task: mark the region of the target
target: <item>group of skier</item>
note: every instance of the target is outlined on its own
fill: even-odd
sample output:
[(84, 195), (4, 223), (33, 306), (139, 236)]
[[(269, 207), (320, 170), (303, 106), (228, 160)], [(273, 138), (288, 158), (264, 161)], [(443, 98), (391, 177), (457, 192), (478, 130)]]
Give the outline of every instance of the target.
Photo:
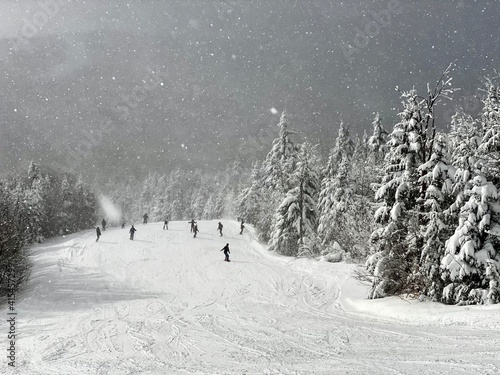
[[(130, 230), (129, 228), (130, 240), (134, 240), (134, 235), (137, 230), (132, 223)], [(98, 242), (101, 235), (102, 235), (101, 230), (98, 225), (95, 227), (96, 231), (96, 236), (97, 234), (96, 242)], [(101, 223), (102, 229), (102, 231), (105, 231), (107, 223), (105, 219), (103, 219)], [(143, 223), (147, 225), (148, 217), (147, 212), (143, 217)], [(122, 229), (125, 228), (126, 222), (125, 224), (125, 220), (122, 220), (121, 227)], [(168, 224), (168, 221), (165, 221), (166, 225)]]
[[(199, 231), (196, 221), (193, 219), (187, 223), (190, 224), (191, 233), (194, 233), (193, 237), (196, 238), (196, 236)], [(229, 257), (230, 251), (228, 242), (220, 251), (224, 252), (225, 257), (224, 261), (230, 262)], [(130, 240), (134, 239), (135, 233), (137, 230), (132, 223), (129, 233), (130, 235)], [(220, 236), (223, 236), (223, 224), (220, 222), (218, 222), (217, 230), (220, 234)], [(96, 243), (102, 234), (99, 226), (96, 226), (96, 236), (97, 234)], [(240, 230), (239, 234), (243, 234), (243, 231), (245, 227), (243, 219), (241, 219)], [(147, 224), (149, 216), (146, 212), (143, 216), (143, 224)], [(169, 223), (168, 218), (164, 221), (163, 230), (168, 230), (168, 225)], [(105, 230), (107, 224), (104, 218), (101, 223), (102, 227), (102, 231), (106, 231)], [(123, 229), (125, 226), (125, 222), (123, 219), (121, 226)]]

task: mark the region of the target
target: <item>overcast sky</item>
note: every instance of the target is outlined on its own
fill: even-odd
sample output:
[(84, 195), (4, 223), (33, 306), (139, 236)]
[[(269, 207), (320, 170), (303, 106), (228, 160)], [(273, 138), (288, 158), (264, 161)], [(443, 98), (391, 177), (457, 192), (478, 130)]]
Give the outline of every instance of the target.
[(480, 103), (474, 98), (482, 78), (500, 67), (500, 2), (491, 0), (382, 0), (177, 0), (43, 0), (0, 0), (0, 43), (1, 87), (0, 172), (23, 167), (31, 159), (69, 169), (94, 174), (143, 172), (149, 169), (168, 170), (176, 166), (194, 168), (219, 167), (238, 159), (248, 162), (265, 155), (275, 134), (280, 112), (286, 109), (299, 140), (306, 138), (319, 144), (325, 153), (332, 145), (341, 120), (354, 132), (371, 131), (371, 121), (377, 111), (381, 113), (386, 128), (393, 128), (400, 105), (399, 95), (393, 88), (425, 90), (427, 82), (434, 82), (450, 62), (455, 62), (453, 86), (462, 88), (455, 101), (442, 108), (439, 117), (441, 126), (446, 126), (452, 106), (466, 106), (477, 112)]

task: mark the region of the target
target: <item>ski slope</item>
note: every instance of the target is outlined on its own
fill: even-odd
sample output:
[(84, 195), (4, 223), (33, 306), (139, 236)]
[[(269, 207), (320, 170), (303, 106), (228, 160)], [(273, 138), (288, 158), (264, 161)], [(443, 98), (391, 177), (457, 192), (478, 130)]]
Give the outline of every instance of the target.
[[(93, 230), (49, 241), (33, 248), (34, 269), (28, 290), (16, 302), (19, 335), (15, 370), (4, 365), (2, 373), (30, 374), (97, 374), (101, 375), (136, 374), (422, 374), (500, 374), (500, 306), (458, 307), (392, 298), (374, 301), (365, 300), (366, 288), (349, 277), (355, 266), (282, 257), (269, 252), (256, 240), (251, 228), (239, 236), (239, 223), (224, 220), (224, 237), (219, 237), (216, 221), (202, 222), (198, 238), (192, 238), (187, 222), (172, 222), (168, 231), (162, 230), (162, 223), (137, 225), (136, 240), (128, 240), (128, 229), (112, 228), (105, 231), (97, 244)], [(225, 262), (221, 249), (228, 242), (230, 246), (232, 263)]]

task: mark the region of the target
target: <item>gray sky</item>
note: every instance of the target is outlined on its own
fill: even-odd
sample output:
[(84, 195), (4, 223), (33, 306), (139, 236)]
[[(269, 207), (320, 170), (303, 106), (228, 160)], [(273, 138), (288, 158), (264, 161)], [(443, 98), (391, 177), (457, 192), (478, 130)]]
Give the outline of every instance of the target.
[(392, 128), (400, 105), (399, 95), (393, 88), (409, 89), (414, 86), (423, 94), (428, 81), (433, 83), (450, 62), (457, 61), (453, 72), (454, 86), (462, 88), (455, 101), (442, 108), (439, 117), (441, 126), (445, 126), (453, 106), (465, 106), (477, 112), (480, 103), (473, 97), (483, 77), (499, 68), (500, 46), (500, 2), (491, 0), (347, 1), (329, 0), (142, 0), (44, 0), (44, 6), (38, 1), (0, 0), (0, 55), (2, 94), (0, 105), (0, 172), (22, 167), (31, 159), (46, 163), (58, 162), (60, 167), (93, 174), (138, 173), (149, 169), (166, 170), (175, 167), (218, 167), (239, 159), (249, 162), (265, 155), (275, 134), (280, 112), (285, 108), (301, 140), (307, 138), (320, 144), (325, 153), (332, 145), (341, 120), (355, 132), (371, 131), (371, 122), (377, 110), (383, 115), (385, 128)]

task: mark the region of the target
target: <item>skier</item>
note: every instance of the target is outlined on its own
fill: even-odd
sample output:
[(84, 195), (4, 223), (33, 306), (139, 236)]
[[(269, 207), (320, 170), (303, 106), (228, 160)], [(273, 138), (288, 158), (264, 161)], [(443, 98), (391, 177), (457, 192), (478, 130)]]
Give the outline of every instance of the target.
[(96, 227), (96, 234), (97, 236), (96, 241), (97, 243), (99, 239), (101, 235), (101, 233), (100, 229), (97, 225)]
[(229, 262), (230, 262), (229, 257), (230, 252), (229, 248), (229, 244), (228, 243), (219, 251), (224, 251), (225, 258), (224, 261)]
[(121, 226), (122, 229), (125, 228), (126, 222), (125, 224), (125, 220), (123, 220)]
[(243, 232), (244, 228), (245, 228), (243, 219), (242, 218), (240, 228), (241, 230), (239, 234), (241, 234), (239, 235), (243, 234)]
[(102, 225), (102, 229), (104, 232), (106, 228), (106, 224), (107, 224), (104, 218), (101, 223)]
[(143, 224), (147, 224), (148, 222), (148, 218), (149, 218), (147, 213), (146, 212), (143, 216)]
[(220, 232), (220, 236), (224, 235), (222, 234), (223, 226), (221, 222), (219, 222), (218, 225), (218, 231)]
[(164, 229), (168, 230), (168, 219), (164, 221), (163, 231), (164, 230), (166, 230)]
[(197, 222), (193, 219), (189, 222), (187, 223), (191, 224), (191, 232), (195, 231), (194, 230), (194, 228)]
[(135, 229), (134, 225), (132, 225), (129, 231), (130, 235), (130, 240), (133, 240), (134, 239), (134, 235), (137, 230)]
[(196, 238), (196, 236), (199, 231), (197, 225), (198, 224), (194, 224), (193, 230), (194, 234), (194, 236), (192, 237)]

